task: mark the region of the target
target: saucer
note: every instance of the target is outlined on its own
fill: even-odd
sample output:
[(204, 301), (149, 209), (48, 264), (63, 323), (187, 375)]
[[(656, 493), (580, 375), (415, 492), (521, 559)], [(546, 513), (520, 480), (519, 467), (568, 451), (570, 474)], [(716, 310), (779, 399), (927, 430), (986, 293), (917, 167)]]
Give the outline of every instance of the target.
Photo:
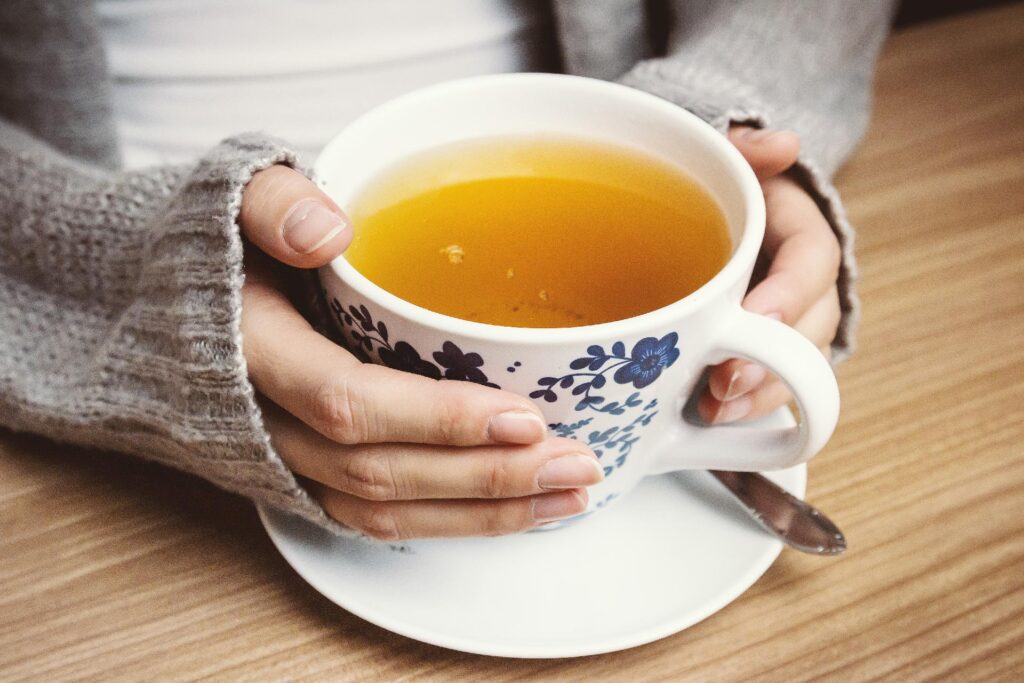
[[(267, 532), (288, 563), (312, 586), (333, 602), (371, 623), (416, 640), (469, 653), (522, 658), (556, 658), (589, 655), (631, 648), (674, 634), (714, 614), (742, 594), (770, 567), (783, 545), (760, 529), (706, 471), (692, 471), (649, 477), (607, 509), (558, 530), (492, 538), (417, 540), (402, 550), (358, 540), (338, 538), (301, 519), (262, 506), (259, 511)], [(806, 484), (806, 465), (766, 474), (796, 496), (803, 497)], [(760, 426), (792, 426), (793, 417), (784, 409), (756, 423)]]

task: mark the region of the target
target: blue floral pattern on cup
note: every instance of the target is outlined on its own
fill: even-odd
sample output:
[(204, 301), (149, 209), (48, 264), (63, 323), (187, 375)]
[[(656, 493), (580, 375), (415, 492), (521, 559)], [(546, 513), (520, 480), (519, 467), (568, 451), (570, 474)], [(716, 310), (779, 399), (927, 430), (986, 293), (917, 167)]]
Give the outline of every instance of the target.
[[(601, 418), (600, 427), (594, 421), (598, 414), (569, 423), (557, 422), (548, 426), (556, 435), (585, 441), (602, 463), (606, 477), (625, 464), (642, 431), (658, 413), (658, 399), (645, 400), (640, 392), (657, 380), (679, 357), (677, 333), (671, 332), (660, 338), (646, 336), (635, 343), (628, 353), (625, 342), (615, 341), (608, 351), (596, 344), (587, 347), (587, 352), (569, 363), (570, 373), (557, 377), (544, 376), (537, 380), (538, 389), (530, 392), (529, 397), (552, 403), (571, 396), (576, 400), (575, 411), (598, 413)], [(439, 350), (426, 357), (406, 341), (392, 339), (385, 321), (375, 320), (365, 305), (344, 307), (336, 298), (330, 298), (330, 308), (340, 329), (348, 333), (341, 338), (351, 352), (365, 362), (371, 362), (370, 354), (375, 351), (381, 363), (389, 367), (435, 379), (443, 378), (473, 382), (500, 389), (484, 372), (485, 361), (479, 353), (464, 350), (450, 340), (444, 341)], [(623, 401), (608, 401), (601, 393), (610, 379), (618, 385), (631, 385), (635, 390)], [(512, 373), (521, 364), (517, 362), (507, 370)], [(612, 423), (607, 419), (613, 416), (619, 418)]]
[(337, 299), (331, 299), (330, 306), (340, 327), (348, 330), (352, 343), (349, 349), (363, 361), (370, 362), (368, 353), (376, 348), (378, 357), (383, 364), (392, 368), (425, 376), (434, 379), (442, 378), (469, 381), (496, 388), (501, 387), (490, 381), (481, 368), (484, 362), (481, 356), (476, 352), (465, 353), (452, 341), (443, 342), (441, 350), (432, 354), (435, 364), (423, 358), (417, 350), (405, 341), (397, 341), (392, 345), (389, 340), (389, 330), (383, 321), (374, 321), (370, 312), (363, 304), (358, 307), (351, 305), (346, 310)]
[(631, 384), (637, 389), (642, 389), (653, 383), (661, 374), (664, 369), (672, 365), (679, 357), (677, 333), (672, 332), (659, 339), (647, 336), (636, 343), (628, 356), (624, 342), (616, 341), (607, 353), (601, 345), (592, 345), (587, 348), (587, 355), (574, 359), (570, 364), (570, 369), (579, 371), (556, 377), (541, 377), (537, 383), (541, 388), (530, 393), (530, 398), (541, 398), (549, 403), (559, 400), (555, 388), (568, 389), (575, 386), (570, 394), (581, 397), (575, 407), (576, 411), (591, 410), (620, 415), (629, 407), (634, 407), (642, 403), (638, 391), (630, 395), (622, 405), (617, 402), (604, 403), (606, 398), (594, 392), (605, 386), (607, 382), (606, 374), (615, 368), (612, 380), (619, 384)]
[[(639, 433), (642, 428), (647, 426), (658, 413), (656, 409), (658, 404), (657, 399), (651, 399), (643, 408), (641, 414), (634, 418), (628, 423), (615, 425), (603, 430), (598, 429), (589, 431), (584, 438), (580, 432), (591, 424), (594, 418), (589, 417), (570, 424), (558, 422), (547, 425), (555, 434), (559, 436), (585, 441), (602, 463), (606, 477), (625, 464), (633, 447), (639, 440)], [(609, 464), (606, 454), (615, 456), (613, 463)]]

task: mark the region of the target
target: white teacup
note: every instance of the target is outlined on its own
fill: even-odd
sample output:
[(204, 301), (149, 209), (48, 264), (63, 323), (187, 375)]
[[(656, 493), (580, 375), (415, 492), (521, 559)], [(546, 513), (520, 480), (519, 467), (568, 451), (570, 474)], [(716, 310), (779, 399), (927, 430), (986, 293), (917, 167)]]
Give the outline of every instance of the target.
[[(655, 311), (615, 322), (571, 328), (513, 328), (466, 321), (429, 311), (396, 297), (369, 281), (341, 257), (320, 271), (321, 281), (345, 340), (370, 361), (433, 376), (487, 383), (534, 398), (554, 433), (587, 442), (600, 457), (606, 480), (590, 490), (590, 512), (630, 490), (644, 476), (682, 469), (765, 470), (784, 468), (806, 461), (824, 446), (838, 422), (839, 392), (831, 366), (811, 342), (781, 322), (744, 311), (740, 306), (764, 235), (766, 206), (756, 176), (735, 148), (713, 128), (685, 110), (649, 94), (598, 80), (550, 74), (516, 74), (473, 78), (438, 84), (404, 95), (365, 114), (331, 141), (315, 163), (321, 187), (343, 208), (348, 208), (366, 182), (391, 164), (427, 148), (475, 137), (530, 134), (567, 134), (628, 146), (672, 164), (701, 182), (722, 207), (734, 245), (730, 260), (713, 278), (689, 296)], [(682, 409), (706, 366), (739, 356), (765, 365), (790, 387), (801, 412), (799, 426), (782, 429), (693, 425), (682, 418)], [(571, 267), (573, 254), (565, 254), (566, 267)]]

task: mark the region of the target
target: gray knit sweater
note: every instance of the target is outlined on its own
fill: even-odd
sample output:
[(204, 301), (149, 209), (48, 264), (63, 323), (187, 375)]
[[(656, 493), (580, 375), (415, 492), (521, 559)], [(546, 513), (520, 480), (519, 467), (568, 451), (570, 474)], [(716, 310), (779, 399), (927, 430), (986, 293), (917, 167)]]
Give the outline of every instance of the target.
[[(243, 359), (239, 327), (243, 245), (235, 222), (242, 190), (253, 173), (274, 163), (297, 163), (283, 143), (263, 134), (243, 134), (225, 141), (191, 165), (121, 172), (111, 110), (111, 85), (92, 4), (83, 0), (6, 0), (0, 4), (0, 425), (65, 441), (134, 454), (198, 474), (223, 487), (326, 525), (326, 517), (275, 453), (262, 423)], [(866, 127), (872, 69), (891, 16), (892, 0), (683, 0), (674, 3), (667, 55), (650, 57), (642, 2), (630, 0), (554, 0), (565, 71), (623, 82), (669, 99), (724, 130), (731, 121), (794, 129), (804, 138), (799, 170), (845, 247), (840, 283), (843, 319), (833, 347), (840, 357), (849, 353), (856, 310), (851, 232), (829, 179)]]

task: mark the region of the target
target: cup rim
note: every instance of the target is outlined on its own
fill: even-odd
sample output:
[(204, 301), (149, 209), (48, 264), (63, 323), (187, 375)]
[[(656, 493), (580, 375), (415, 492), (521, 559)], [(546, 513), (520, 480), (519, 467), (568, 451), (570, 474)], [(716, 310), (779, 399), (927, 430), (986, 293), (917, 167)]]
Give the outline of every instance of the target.
[(561, 82), (566, 87), (597, 92), (630, 102), (635, 106), (656, 110), (673, 118), (716, 150), (737, 183), (747, 210), (740, 241), (728, 261), (714, 276), (693, 292), (677, 301), (639, 315), (607, 322), (581, 326), (532, 328), (506, 326), (465, 320), (430, 310), (407, 301), (387, 291), (367, 278), (341, 255), (322, 268), (338, 278), (366, 300), (411, 322), (458, 337), (476, 340), (535, 344), (584, 342), (601, 338), (625, 337), (639, 330), (669, 327), (730, 287), (744, 275), (757, 256), (765, 230), (765, 206), (760, 186), (752, 169), (736, 148), (712, 126), (684, 108), (660, 97), (616, 83), (572, 75), (540, 73), (514, 73), (468, 77), (434, 84), (408, 92), (369, 110), (350, 123), (323, 148), (313, 167), (319, 176), (327, 158), (336, 158), (335, 149), (343, 146), (347, 138), (379, 116), (447, 92), (503, 83), (523, 84)]

